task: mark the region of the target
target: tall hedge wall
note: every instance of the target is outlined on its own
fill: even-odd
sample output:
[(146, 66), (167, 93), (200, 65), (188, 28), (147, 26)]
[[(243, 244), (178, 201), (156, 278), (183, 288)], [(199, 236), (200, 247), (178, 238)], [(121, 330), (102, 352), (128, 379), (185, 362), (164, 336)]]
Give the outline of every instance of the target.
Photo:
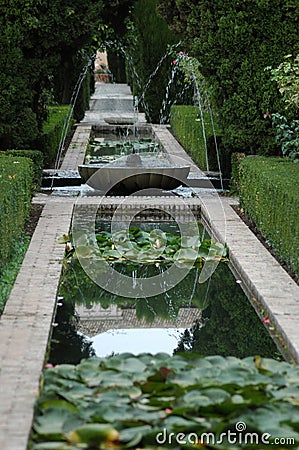
[(296, 274), (299, 278), (299, 260), (298, 256), (299, 242), (299, 194), (298, 190), (299, 180), (299, 169), (298, 165), (288, 160), (279, 158), (248, 157), (241, 160), (239, 170), (240, 203), (245, 212), (255, 223), (263, 235), (271, 245), (277, 254)]
[(18, 149), (20, 150), (8, 150), (4, 152), (2, 152), (2, 155), (6, 156), (17, 157), (24, 157), (29, 158), (32, 160), (33, 168), (33, 178), (32, 183), (33, 191), (34, 191), (38, 190), (41, 184), (42, 177), (43, 163), (44, 158), (42, 152), (37, 150), (22, 150)]
[(13, 244), (23, 235), (25, 221), (28, 217), (31, 199), (32, 187), (33, 167), (31, 159), (22, 157), (0, 156), (0, 231), (0, 273), (12, 254)]
[[(44, 161), (46, 165), (55, 160), (59, 146), (66, 119), (69, 112), (69, 105), (60, 105), (48, 107), (48, 118), (43, 124), (42, 132), (36, 144), (37, 149), (43, 152), (44, 156)], [(68, 131), (69, 131), (73, 123), (71, 116), (68, 126)]]
[[(203, 170), (207, 169), (205, 146), (202, 126), (199, 109), (196, 106), (176, 105), (171, 106), (170, 123), (174, 134), (178, 140), (190, 155), (196, 164)], [(219, 171), (218, 161), (217, 160), (214, 132), (212, 124), (211, 117), (209, 112), (203, 112), (207, 148), (209, 171)], [(216, 135), (216, 140), (219, 153), (220, 163), (222, 174), (229, 177), (230, 171), (230, 158), (223, 152), (222, 139), (220, 135), (220, 129), (214, 117), (213, 119)]]

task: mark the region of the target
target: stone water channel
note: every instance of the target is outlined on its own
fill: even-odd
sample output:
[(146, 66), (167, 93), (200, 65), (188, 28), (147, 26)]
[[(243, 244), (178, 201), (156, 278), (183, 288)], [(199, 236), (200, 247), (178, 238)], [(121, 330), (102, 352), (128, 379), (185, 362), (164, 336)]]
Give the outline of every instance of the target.
[[(35, 399), (38, 393), (41, 373), (43, 369), (56, 311), (56, 299), (65, 248), (56, 240), (70, 230), (76, 195), (65, 195), (65, 191), (57, 189), (52, 195), (40, 193), (33, 199), (33, 203), (44, 205), (43, 210), (15, 284), (0, 321), (0, 434), (1, 450), (26, 450), (32, 423)], [(198, 214), (212, 238), (227, 245), (230, 256), (230, 267), (260, 319), (268, 317), (278, 349), (289, 360), (299, 363), (298, 304), (299, 288), (242, 221), (231, 206), (238, 204), (237, 199), (220, 197), (214, 189), (206, 189), (208, 182), (204, 174), (194, 164), (171, 134), (167, 126), (155, 125), (151, 128), (167, 153), (182, 158), (190, 164), (189, 185), (193, 187), (195, 195), (181, 200), (175, 195), (166, 195), (161, 197), (129, 195), (126, 200), (126, 207), (138, 210), (155, 209), (166, 210), (179, 209), (183, 216), (188, 209)], [(130, 93), (126, 85), (106, 85), (98, 82), (91, 105), (91, 109), (77, 128), (71, 144), (62, 162), (60, 169), (72, 173), (76, 172), (78, 165), (83, 163), (92, 127), (103, 127), (106, 117), (113, 117), (117, 120), (127, 120), (128, 116), (136, 118), (134, 108), (128, 109)], [(111, 197), (106, 196), (101, 199), (101, 209), (112, 211), (125, 202), (122, 196)], [(99, 205), (99, 199), (94, 194), (79, 198), (87, 206)], [(138, 127), (146, 126), (143, 115), (138, 114)], [(101, 102), (107, 106), (107, 111), (101, 110)], [(109, 112), (109, 104), (114, 106)]]

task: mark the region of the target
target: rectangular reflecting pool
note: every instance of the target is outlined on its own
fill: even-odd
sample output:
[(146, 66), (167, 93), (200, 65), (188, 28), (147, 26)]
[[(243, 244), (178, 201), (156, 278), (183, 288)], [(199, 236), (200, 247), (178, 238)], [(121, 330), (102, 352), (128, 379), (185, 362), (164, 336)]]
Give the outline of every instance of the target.
[[(162, 289), (159, 295), (137, 298), (133, 295), (120, 296), (110, 292), (92, 281), (83, 269), (75, 253), (71, 252), (65, 257), (57, 304), (57, 309), (48, 362), (54, 365), (64, 363), (78, 364), (82, 358), (93, 356), (107, 356), (127, 352), (135, 354), (165, 352), (171, 355), (181, 352), (193, 352), (204, 356), (215, 355), (243, 357), (257, 355), (278, 359), (282, 359), (278, 350), (270, 335), (241, 289), (241, 280), (236, 280), (229, 269), (227, 262), (221, 262), (211, 277), (203, 283), (198, 283), (202, 263), (197, 263), (179, 283), (170, 289)], [(164, 254), (175, 252), (177, 243), (182, 243), (177, 225), (173, 222), (157, 222), (145, 221), (133, 223), (133, 233), (142, 251), (148, 251), (146, 239), (153, 239), (154, 245), (158, 238), (165, 237)], [(123, 275), (130, 277), (131, 292), (134, 293), (134, 284), (140, 278), (163, 276), (169, 265), (160, 263), (161, 258), (151, 264), (128, 261), (114, 263), (114, 269)], [(99, 247), (115, 255), (110, 233), (111, 222), (107, 221), (100, 221), (96, 235)], [(208, 239), (206, 232), (200, 228), (201, 237), (203, 242)]]

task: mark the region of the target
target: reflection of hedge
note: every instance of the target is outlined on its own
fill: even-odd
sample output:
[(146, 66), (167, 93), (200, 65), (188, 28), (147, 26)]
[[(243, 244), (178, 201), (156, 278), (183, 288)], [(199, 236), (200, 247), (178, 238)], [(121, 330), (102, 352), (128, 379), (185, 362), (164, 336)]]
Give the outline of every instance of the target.
[[(47, 164), (55, 159), (58, 150), (66, 118), (69, 111), (69, 105), (61, 105), (59, 106), (53, 106), (48, 108), (48, 119), (44, 122), (41, 136), (39, 138), (37, 144), (37, 148), (43, 152), (45, 157), (45, 163)], [(72, 124), (72, 120), (70, 120), (69, 129)]]
[(186, 331), (181, 338), (179, 345), (176, 351), (191, 351), (200, 354), (204, 356), (215, 355), (243, 357), (257, 355), (265, 357), (274, 357), (279, 355), (275, 344), (240, 287), (235, 281), (234, 277), (228, 268), (220, 264), (210, 280), (201, 286), (203, 298), (206, 294), (208, 307), (203, 312), (203, 317), (206, 321), (205, 326), (201, 328), (197, 325)]
[(0, 272), (11, 257), (14, 243), (22, 236), (25, 221), (28, 216), (31, 198), (32, 182), (33, 169), (31, 159), (22, 157), (14, 158), (7, 156), (0, 156), (0, 221)]
[(299, 238), (299, 194), (298, 190), (299, 180), (299, 171), (298, 165), (286, 159), (258, 157), (250, 157), (242, 160), (240, 164), (240, 171), (239, 175), (240, 183), (240, 199), (241, 205), (245, 212), (253, 221), (281, 259), (288, 264), (291, 269), (299, 276), (299, 262), (298, 258)]
[[(180, 106), (176, 105), (171, 108), (170, 124), (176, 137), (181, 144), (190, 155), (194, 161), (201, 169), (206, 170), (206, 160), (204, 138), (203, 134), (199, 109), (195, 106)], [(214, 134), (211, 119), (209, 112), (204, 112), (205, 135), (206, 135), (209, 170), (215, 171), (219, 171), (216, 154)], [(223, 174), (228, 175), (230, 171), (230, 165), (229, 156), (226, 157), (221, 146), (221, 140), (219, 137), (219, 130), (217, 124), (214, 123), (217, 139), (217, 144), (220, 154), (220, 163)]]

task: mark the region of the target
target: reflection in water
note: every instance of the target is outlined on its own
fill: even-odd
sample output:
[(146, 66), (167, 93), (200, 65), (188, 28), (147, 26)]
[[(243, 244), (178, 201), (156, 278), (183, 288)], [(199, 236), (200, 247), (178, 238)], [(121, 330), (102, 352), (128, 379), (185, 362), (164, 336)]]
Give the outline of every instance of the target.
[[(58, 294), (63, 298), (63, 306), (58, 306), (56, 320), (58, 326), (54, 328), (49, 363), (77, 363), (83, 358), (93, 356), (96, 352), (99, 356), (126, 351), (134, 353), (163, 351), (169, 353), (181, 351), (194, 352), (204, 355), (217, 355), (244, 357), (258, 354), (265, 357), (279, 357), (277, 348), (228, 268), (225, 264), (220, 264), (211, 279), (202, 285), (198, 283), (198, 270), (194, 269), (174, 288), (162, 294), (149, 298), (130, 299), (114, 295), (97, 286), (85, 273), (74, 257), (65, 267)], [(142, 269), (145, 276), (153, 276), (159, 268), (148, 266)], [(132, 273), (132, 269), (125, 267), (118, 269)], [(148, 344), (158, 342), (159, 347), (149, 347)], [(172, 334), (172, 344), (168, 342), (167, 334)], [(121, 337), (118, 343), (113, 336)]]
[(207, 295), (208, 307), (202, 311), (202, 321), (193, 325), (190, 329), (186, 329), (182, 335), (178, 346), (175, 352), (183, 351), (199, 353), (204, 356), (213, 355), (244, 357), (254, 355), (273, 358), (281, 358), (277, 348), (264, 326), (259, 319), (250, 303), (237, 283), (229, 269), (223, 265), (219, 265), (216, 272), (213, 275)]
[(96, 351), (96, 355), (101, 357), (108, 356), (112, 354), (128, 352), (136, 355), (145, 352), (155, 354), (161, 352), (172, 354), (178, 344), (181, 333), (185, 330), (178, 328), (137, 328), (127, 329), (113, 329), (95, 336), (92, 341), (93, 347)]

